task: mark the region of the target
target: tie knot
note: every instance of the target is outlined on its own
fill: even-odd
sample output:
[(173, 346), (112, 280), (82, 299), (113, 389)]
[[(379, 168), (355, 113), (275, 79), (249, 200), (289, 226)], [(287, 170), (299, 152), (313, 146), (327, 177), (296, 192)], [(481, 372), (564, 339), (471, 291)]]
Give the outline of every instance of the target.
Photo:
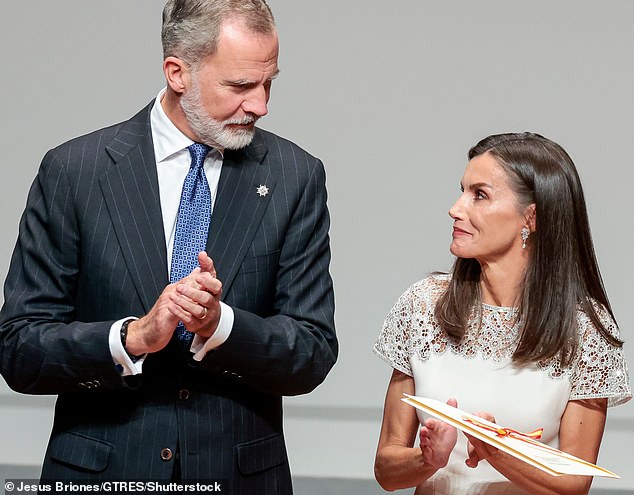
[(192, 160), (191, 166), (195, 168), (200, 168), (204, 162), (206, 156), (209, 152), (211, 148), (205, 144), (199, 143), (194, 143), (188, 147)]

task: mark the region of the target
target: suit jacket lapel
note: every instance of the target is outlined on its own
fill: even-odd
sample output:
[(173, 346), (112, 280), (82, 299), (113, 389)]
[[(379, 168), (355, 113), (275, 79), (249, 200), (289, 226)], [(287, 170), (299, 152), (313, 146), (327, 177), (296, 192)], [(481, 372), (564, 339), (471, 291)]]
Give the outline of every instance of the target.
[(149, 120), (151, 104), (125, 124), (115, 138), (106, 148), (114, 162), (100, 179), (100, 183), (104, 196), (125, 261), (145, 310), (149, 311), (168, 282), (167, 265), (167, 255), (164, 237), (156, 167)]
[(214, 262), (218, 276), (223, 285), (223, 299), (228, 292), (258, 228), (275, 186), (275, 179), (268, 167), (262, 164), (267, 151), (266, 145), (260, 135), (256, 132), (253, 143), (244, 150), (226, 151), (211, 222), (207, 246), (207, 250)]

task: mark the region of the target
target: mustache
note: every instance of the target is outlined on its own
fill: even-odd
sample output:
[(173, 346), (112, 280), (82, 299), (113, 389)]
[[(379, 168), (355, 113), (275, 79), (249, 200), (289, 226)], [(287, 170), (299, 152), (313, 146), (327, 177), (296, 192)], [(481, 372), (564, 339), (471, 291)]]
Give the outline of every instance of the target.
[(226, 125), (245, 125), (254, 123), (258, 120), (255, 116), (251, 115), (245, 115), (244, 117), (240, 118), (236, 118), (227, 120), (223, 122)]

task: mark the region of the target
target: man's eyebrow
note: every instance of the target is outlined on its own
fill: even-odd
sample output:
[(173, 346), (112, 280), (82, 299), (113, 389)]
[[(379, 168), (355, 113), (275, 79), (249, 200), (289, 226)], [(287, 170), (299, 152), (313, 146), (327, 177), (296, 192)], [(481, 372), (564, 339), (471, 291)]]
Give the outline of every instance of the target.
[[(228, 80), (226, 84), (236, 86), (245, 86), (258, 84), (258, 81), (253, 80), (244, 78), (242, 79), (238, 79), (229, 81)], [(271, 81), (275, 79), (280, 73), (279, 69), (278, 69), (269, 77), (268, 77), (266, 81)]]

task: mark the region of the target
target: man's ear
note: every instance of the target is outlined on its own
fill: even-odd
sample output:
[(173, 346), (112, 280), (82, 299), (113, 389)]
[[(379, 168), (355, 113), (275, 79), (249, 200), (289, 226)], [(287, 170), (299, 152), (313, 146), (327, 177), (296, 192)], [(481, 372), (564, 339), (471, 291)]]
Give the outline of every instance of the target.
[(534, 203), (528, 206), (525, 211), (526, 226), (532, 234), (536, 229), (536, 207)]
[(191, 73), (189, 67), (179, 57), (170, 56), (163, 60), (163, 69), (167, 84), (175, 94), (182, 94), (190, 84)]

